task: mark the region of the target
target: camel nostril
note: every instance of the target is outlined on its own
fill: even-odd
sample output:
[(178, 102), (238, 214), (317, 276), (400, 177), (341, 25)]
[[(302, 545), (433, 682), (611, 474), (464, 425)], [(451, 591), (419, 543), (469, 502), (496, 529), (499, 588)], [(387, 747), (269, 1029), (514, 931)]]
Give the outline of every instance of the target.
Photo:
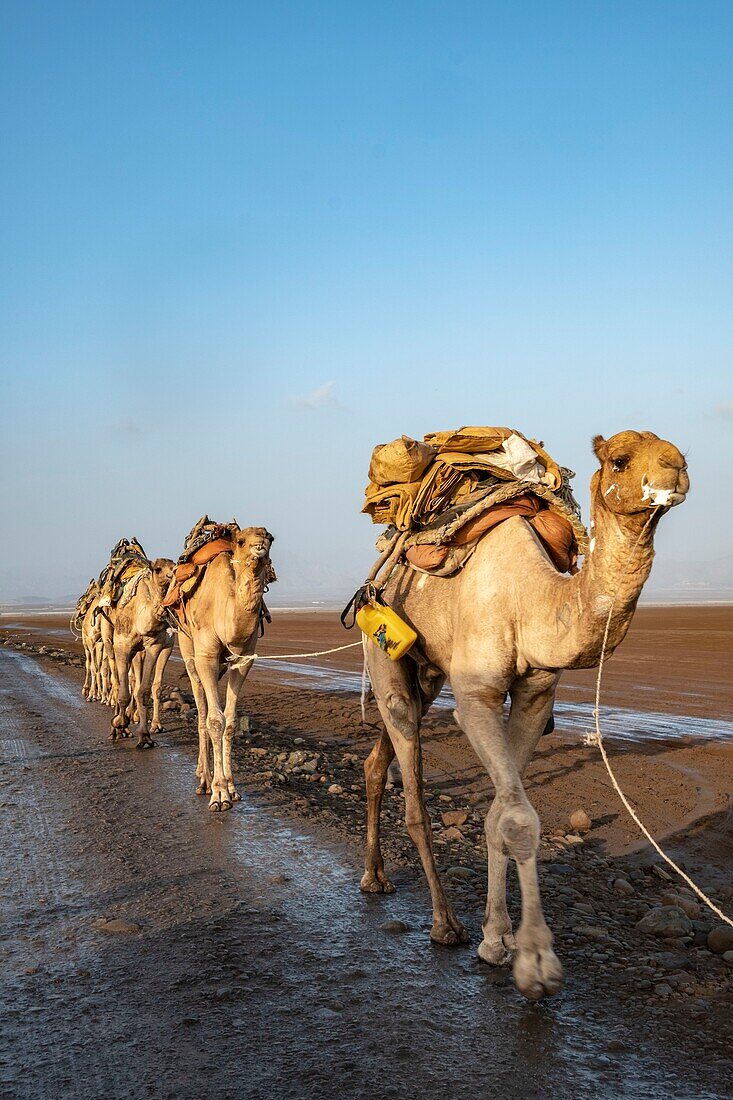
[(658, 462), (661, 467), (667, 469), (675, 469), (681, 472), (686, 469), (686, 464), (683, 458), (681, 456), (678, 458), (659, 458)]

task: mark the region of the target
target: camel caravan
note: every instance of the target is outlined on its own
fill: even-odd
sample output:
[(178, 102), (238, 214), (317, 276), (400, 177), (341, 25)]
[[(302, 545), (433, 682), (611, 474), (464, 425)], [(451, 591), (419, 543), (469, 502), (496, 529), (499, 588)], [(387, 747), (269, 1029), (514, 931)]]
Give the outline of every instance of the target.
[[(390, 769), (398, 763), (404, 790), (405, 824), (420, 856), (432, 897), (432, 941), (446, 946), (467, 942), (467, 934), (451, 905), (438, 874), (424, 795), (420, 724), (446, 681), (456, 697), (455, 719), (491, 778), (495, 793), (485, 824), (488, 858), (488, 892), (479, 957), (492, 966), (512, 965), (517, 988), (531, 1001), (559, 991), (564, 977), (542, 909), (537, 870), (540, 822), (525, 793), (521, 778), (543, 733), (551, 729), (555, 692), (563, 669), (594, 668), (623, 641), (653, 562), (656, 526), (670, 508), (683, 502), (690, 486), (685, 458), (675, 446), (650, 432), (627, 431), (592, 441), (599, 467), (592, 476), (589, 533), (585, 531), (571, 487), (572, 471), (557, 465), (541, 444), (508, 428), (470, 427), (377, 446), (372, 456), (363, 510), (385, 529), (377, 541), (378, 561), (341, 616), (363, 631), (366, 671), (385, 728), (364, 764), (367, 799), (367, 837), (363, 892), (392, 893), (380, 846), (380, 809)], [(237, 703), (269, 614), (263, 597), (275, 576), (270, 557), (273, 536), (263, 528), (217, 525), (204, 516), (190, 533), (176, 567), (168, 558), (149, 561), (136, 541), (119, 543), (106, 569), (80, 599), (73, 622), (81, 631), (86, 657), (85, 697), (113, 706), (112, 737), (127, 736), (132, 720), (138, 723), (138, 748), (151, 747), (150, 733), (159, 729), (159, 687), (176, 632), (198, 712), (197, 794), (210, 796), (210, 810), (227, 811), (238, 798), (230, 763)], [(507, 910), (506, 879), (509, 858), (517, 864), (523, 913), (515, 933)], [(149, 727), (147, 708), (152, 686), (153, 716)]]

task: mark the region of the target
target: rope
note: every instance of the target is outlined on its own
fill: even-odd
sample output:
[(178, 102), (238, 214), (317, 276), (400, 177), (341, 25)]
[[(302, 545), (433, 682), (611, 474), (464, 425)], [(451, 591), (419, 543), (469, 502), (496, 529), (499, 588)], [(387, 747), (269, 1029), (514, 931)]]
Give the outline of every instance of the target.
[[(605, 747), (600, 722), (600, 694), (603, 669), (611, 621), (618, 592), (612, 598), (605, 627), (596, 683), (594, 715), (595, 733), (586, 734), (585, 743), (589, 745), (597, 745), (613, 786), (627, 811), (648, 841), (662, 858), (688, 885), (706, 906), (728, 925), (733, 927), (733, 920), (726, 915), (664, 851), (640, 819), (621, 788), (609, 761)], [(642, 530), (629, 556), (629, 561), (657, 510), (655, 508)]]
[(366, 726), (366, 712), (367, 688), (368, 665), (367, 662), (367, 642), (366, 635), (362, 634), (363, 661), (362, 670), (360, 700), (361, 710), (362, 724)]
[(252, 663), (256, 660), (290, 660), (294, 659), (318, 657), (360, 646), (362, 645), (362, 640), (326, 650), (307, 653), (280, 654), (268, 655), (255, 654), (243, 655), (232, 654), (226, 658), (228, 664), (232, 667), (236, 667), (238, 662), (243, 661)]

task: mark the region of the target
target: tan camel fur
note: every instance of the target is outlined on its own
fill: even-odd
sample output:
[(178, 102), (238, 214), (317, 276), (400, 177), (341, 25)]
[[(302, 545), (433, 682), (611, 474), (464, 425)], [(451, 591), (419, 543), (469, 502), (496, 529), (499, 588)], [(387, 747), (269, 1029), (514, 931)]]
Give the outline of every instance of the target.
[[(533, 1001), (558, 990), (563, 982), (562, 967), (552, 949), (553, 938), (543, 916), (536, 867), (540, 828), (538, 817), (528, 800), (520, 778), (549, 719), (561, 670), (596, 667), (599, 663), (606, 621), (613, 605), (607, 648), (610, 655), (625, 636), (652, 563), (654, 533), (660, 517), (684, 499), (689, 487), (685, 458), (676, 447), (649, 432), (625, 431), (607, 440), (596, 436), (593, 447), (601, 465), (591, 480), (590, 548), (581, 571), (573, 577), (559, 574), (525, 518), (511, 518), (485, 536), (463, 571), (450, 578), (433, 578), (404, 568), (395, 571), (385, 591), (385, 599), (418, 631), (418, 645), (427, 663), (391, 660), (372, 642), (366, 652), (373, 689), (386, 729), (365, 763), (368, 804), (367, 854), (362, 889), (368, 892), (391, 892), (379, 845), (379, 815), (388, 767), (396, 752), (404, 785), (406, 826), (421, 856), (433, 902), (432, 940), (447, 945), (468, 940), (447, 898), (437, 873), (423, 791), (419, 722), (448, 678), (457, 702), (455, 717), (492, 779), (496, 794), (486, 819), (489, 883), (480, 957), (492, 965), (504, 965), (513, 957), (515, 985)], [(506, 906), (506, 870), (509, 856), (516, 861), (522, 900), (522, 917), (515, 937)], [(506, 693), (512, 701), (507, 719), (502, 715)]]
[[(163, 730), (161, 714), (161, 693), (162, 683), (166, 667), (171, 656), (175, 639), (175, 632), (169, 628), (167, 632), (166, 645), (161, 649), (154, 666), (150, 691), (150, 695), (152, 703), (152, 714), (149, 729), (151, 735)], [(136, 701), (137, 693), (137, 685), (141, 683), (144, 669), (145, 652), (143, 650), (135, 654), (130, 664), (129, 681), (131, 699), (127, 711), (131, 722), (139, 722), (139, 714)]]
[[(162, 654), (167, 650), (169, 656), (174, 641), (161, 603), (173, 576), (174, 564), (170, 559), (156, 558), (146, 569), (129, 601), (105, 610), (108, 616), (107, 624), (112, 626), (112, 641), (117, 684), (117, 692), (111, 735), (111, 739), (127, 736), (132, 711), (131, 707), (130, 666), (137, 653), (145, 656), (139, 674), (133, 678), (135, 708), (138, 718), (138, 739), (136, 748), (141, 749), (155, 747), (148, 728), (148, 705), (151, 683)], [(164, 669), (167, 656), (161, 665)]]
[(111, 679), (109, 663), (106, 658), (101, 629), (101, 621), (98, 612), (100, 594), (97, 592), (83, 617), (81, 624), (82, 642), (85, 654), (86, 674), (82, 693), (87, 700), (109, 703), (111, 699)]
[[(265, 528), (252, 527), (243, 529), (235, 527), (232, 532), (232, 553), (222, 553), (209, 563), (198, 587), (185, 603), (190, 636), (179, 630), (179, 644), (190, 680), (198, 712), (199, 752), (197, 771), (199, 782), (196, 794), (211, 794), (209, 808), (214, 811), (228, 810), (239, 797), (233, 779), (231, 763), (231, 748), (235, 725), (237, 700), (252, 663), (245, 661), (227, 666), (224, 675), (225, 704), (223, 710), (218, 689), (222, 664), (227, 657), (253, 654), (257, 643), (265, 587), (274, 577), (269, 555), (273, 537)], [(213, 775), (209, 761), (209, 740), (213, 751)]]

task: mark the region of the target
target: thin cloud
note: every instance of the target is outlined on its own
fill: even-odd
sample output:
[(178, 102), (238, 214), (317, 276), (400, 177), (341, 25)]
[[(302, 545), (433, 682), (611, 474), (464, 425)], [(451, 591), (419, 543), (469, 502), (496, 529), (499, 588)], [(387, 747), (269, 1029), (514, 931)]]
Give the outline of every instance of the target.
[(128, 439), (136, 438), (142, 435), (142, 428), (137, 422), (130, 418), (123, 418), (116, 421), (111, 424), (111, 430), (113, 434), (121, 438)]
[(317, 409), (329, 407), (336, 408), (341, 408), (343, 407), (335, 395), (335, 381), (329, 381), (306, 394), (294, 396), (292, 400), (297, 407), (307, 409)]
[(727, 420), (733, 420), (733, 399), (719, 403), (714, 410), (714, 416)]

